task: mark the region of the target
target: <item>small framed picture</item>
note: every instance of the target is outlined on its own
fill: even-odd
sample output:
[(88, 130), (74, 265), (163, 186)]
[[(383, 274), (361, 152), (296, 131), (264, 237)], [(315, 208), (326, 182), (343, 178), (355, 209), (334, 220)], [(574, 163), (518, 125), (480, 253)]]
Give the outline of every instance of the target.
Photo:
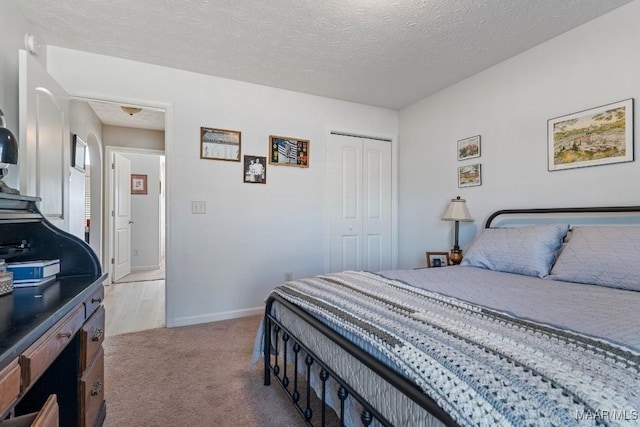
[(426, 252), (427, 268), (441, 267), (448, 266), (450, 263), (449, 256), (449, 252)]
[(480, 157), (481, 139), (480, 135), (470, 137), (457, 141), (457, 161)]
[(472, 164), (458, 167), (458, 187), (461, 188), (466, 187), (477, 186), (481, 185), (481, 164)]
[(200, 158), (204, 159), (234, 161), (240, 162), (241, 144), (241, 132), (232, 130), (221, 129), (201, 127), (201, 147)]
[(148, 193), (147, 186), (147, 175), (137, 174), (131, 174), (131, 193), (132, 195), (136, 194), (141, 195), (139, 194), (145, 195)]
[(271, 135), (269, 136), (270, 152), (269, 163), (273, 165), (290, 166), (305, 168), (309, 168), (309, 140), (281, 136)]
[(72, 150), (72, 167), (73, 167), (82, 172), (85, 172), (86, 168), (86, 150), (87, 144), (76, 134), (73, 135)]
[(266, 184), (266, 157), (254, 156), (248, 155), (244, 155), (244, 183), (251, 183)]

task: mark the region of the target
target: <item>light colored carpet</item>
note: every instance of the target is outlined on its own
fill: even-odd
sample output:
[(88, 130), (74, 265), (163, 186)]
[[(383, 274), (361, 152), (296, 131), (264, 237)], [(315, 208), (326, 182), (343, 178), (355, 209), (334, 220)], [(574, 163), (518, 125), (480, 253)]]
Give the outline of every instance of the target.
[(105, 397), (107, 404), (105, 427), (137, 426), (141, 427), (172, 426), (208, 427), (213, 426), (301, 426), (306, 425), (278, 384), (263, 386), (263, 370), (260, 363), (255, 369), (249, 369), (254, 340), (261, 317), (253, 317), (169, 329), (163, 328), (108, 337), (104, 341), (105, 355)]

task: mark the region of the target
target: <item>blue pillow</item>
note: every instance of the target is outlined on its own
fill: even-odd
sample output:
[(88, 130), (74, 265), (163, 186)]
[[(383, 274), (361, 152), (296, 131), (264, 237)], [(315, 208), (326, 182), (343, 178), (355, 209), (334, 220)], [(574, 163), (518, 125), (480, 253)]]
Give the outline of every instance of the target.
[(562, 245), (569, 228), (569, 224), (542, 224), (544, 225), (527, 226), (512, 228), (505, 228), (485, 229), (472, 244), (462, 261), (461, 265), (477, 267), (491, 270), (500, 271), (532, 276), (544, 277), (548, 275)]
[(554, 266), (548, 279), (582, 283), (631, 290), (640, 291), (640, 227), (632, 225), (623, 225), (619, 226), (574, 226), (571, 236)]

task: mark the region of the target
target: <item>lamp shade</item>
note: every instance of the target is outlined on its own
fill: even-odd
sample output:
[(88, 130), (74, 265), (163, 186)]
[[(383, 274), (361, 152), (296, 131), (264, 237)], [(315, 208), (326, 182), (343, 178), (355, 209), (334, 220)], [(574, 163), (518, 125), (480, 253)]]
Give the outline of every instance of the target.
[(451, 199), (450, 203), (445, 213), (441, 219), (447, 221), (462, 221), (469, 222), (474, 221), (470, 214), (466, 205), (466, 200), (459, 197), (459, 196), (455, 199)]
[(10, 130), (5, 127), (4, 115), (0, 109), (0, 164), (18, 164), (18, 145), (17, 140)]

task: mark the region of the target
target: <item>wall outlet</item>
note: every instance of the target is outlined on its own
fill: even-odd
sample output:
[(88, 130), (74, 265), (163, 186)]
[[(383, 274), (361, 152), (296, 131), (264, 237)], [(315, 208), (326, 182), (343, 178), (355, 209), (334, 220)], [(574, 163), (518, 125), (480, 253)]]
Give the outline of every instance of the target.
[(139, 255), (138, 250), (139, 249), (134, 249), (133, 252), (133, 256), (137, 256)]
[(285, 275), (285, 281), (289, 281), (293, 280), (293, 273), (291, 272), (286, 272)]

